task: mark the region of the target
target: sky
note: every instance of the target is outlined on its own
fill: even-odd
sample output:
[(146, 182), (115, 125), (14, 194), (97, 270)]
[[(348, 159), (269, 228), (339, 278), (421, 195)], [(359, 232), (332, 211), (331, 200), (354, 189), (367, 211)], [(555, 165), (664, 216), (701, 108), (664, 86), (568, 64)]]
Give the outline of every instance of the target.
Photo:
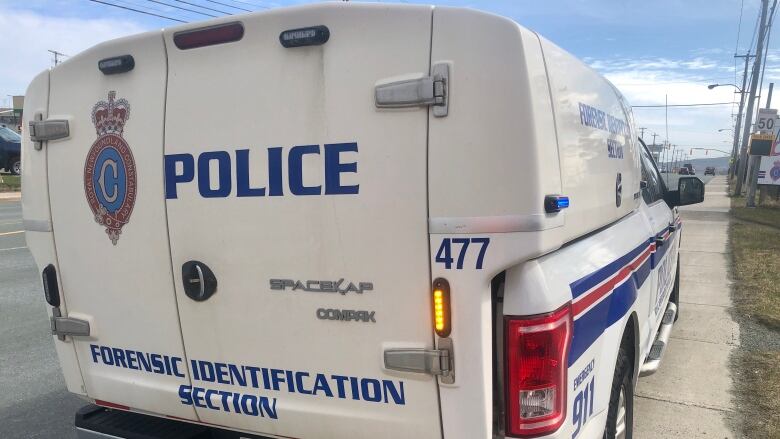
[[(611, 80), (633, 105), (680, 104), (732, 102), (740, 98), (733, 87), (706, 88), (711, 83), (735, 83), (741, 86), (744, 62), (733, 58), (735, 53), (743, 54), (755, 44), (755, 30), (760, 7), (760, 0), (451, 0), (430, 1), (401, 0), (400, 3), (418, 3), (469, 7), (509, 17), (572, 53)], [(52, 49), (71, 56), (97, 43), (117, 37), (179, 24), (174, 21), (109, 6), (88, 0), (0, 0), (0, 28), (5, 36), (0, 44), (4, 61), (0, 63), (0, 105), (7, 107), (11, 94), (23, 94), (30, 80), (39, 72), (52, 66)], [(668, 132), (664, 108), (634, 108), (637, 127), (644, 127), (644, 138), (648, 143), (665, 141), (679, 146), (694, 157), (710, 157), (726, 155), (715, 151), (689, 150), (695, 147), (731, 151), (736, 104), (705, 107), (670, 108), (668, 112)], [(304, 0), (100, 0), (110, 3), (189, 22), (208, 20), (210, 15), (239, 14), (244, 9), (256, 11), (309, 2)], [(765, 91), (769, 82), (780, 81), (779, 31), (770, 35), (763, 85)]]

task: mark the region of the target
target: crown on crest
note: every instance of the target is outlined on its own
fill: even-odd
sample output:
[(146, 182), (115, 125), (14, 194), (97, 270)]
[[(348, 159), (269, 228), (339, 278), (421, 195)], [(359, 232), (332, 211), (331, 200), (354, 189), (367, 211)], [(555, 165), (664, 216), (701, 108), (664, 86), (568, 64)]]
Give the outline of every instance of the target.
[(92, 108), (92, 121), (95, 126), (98, 136), (106, 134), (114, 134), (121, 135), (125, 124), (129, 117), (130, 109), (128, 101), (123, 98), (115, 101), (116, 91), (109, 91), (108, 96), (108, 101), (100, 101)]

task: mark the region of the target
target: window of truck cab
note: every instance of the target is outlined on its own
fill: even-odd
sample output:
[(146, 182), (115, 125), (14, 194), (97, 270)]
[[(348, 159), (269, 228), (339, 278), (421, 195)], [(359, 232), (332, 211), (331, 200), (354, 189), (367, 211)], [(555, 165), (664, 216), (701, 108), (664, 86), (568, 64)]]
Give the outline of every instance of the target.
[(641, 190), (643, 199), (648, 206), (664, 199), (664, 195), (667, 190), (656, 164), (648, 148), (641, 138), (638, 138), (641, 145), (640, 151), (641, 159), (641, 170), (642, 180), (647, 184)]

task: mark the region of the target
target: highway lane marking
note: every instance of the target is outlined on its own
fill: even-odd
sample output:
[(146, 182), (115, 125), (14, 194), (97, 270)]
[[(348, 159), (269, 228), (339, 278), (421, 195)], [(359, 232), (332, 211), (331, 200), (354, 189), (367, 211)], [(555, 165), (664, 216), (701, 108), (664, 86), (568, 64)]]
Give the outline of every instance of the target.
[(4, 248), (0, 248), (0, 251), (7, 251), (14, 250), (25, 249), (29, 247), (24, 246), (22, 247)]
[(2, 236), (18, 234), (24, 233), (24, 231), (22, 230), (18, 231), (6, 232), (0, 233), (0, 236)]
[(12, 221), (0, 221), (0, 225), (7, 225), (14, 224), (18, 224), (24, 222), (21, 220), (16, 220)]

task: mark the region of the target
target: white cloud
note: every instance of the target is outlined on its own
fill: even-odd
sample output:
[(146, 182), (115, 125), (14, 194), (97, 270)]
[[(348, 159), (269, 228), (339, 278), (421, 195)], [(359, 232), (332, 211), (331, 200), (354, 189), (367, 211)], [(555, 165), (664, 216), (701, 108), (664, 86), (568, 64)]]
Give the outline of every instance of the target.
[[(729, 102), (739, 98), (732, 87), (719, 87), (709, 91), (707, 84), (716, 82), (723, 83), (733, 82), (733, 65), (724, 64), (704, 55), (704, 50), (699, 50), (689, 59), (673, 59), (665, 57), (633, 59), (629, 58), (589, 59), (588, 63), (607, 77), (626, 97), (632, 105), (663, 105), (667, 98), (670, 105), (679, 104)], [(668, 124), (669, 141), (676, 145), (698, 146), (730, 151), (733, 133), (729, 131), (717, 132), (721, 129), (732, 127), (732, 105), (704, 107), (669, 107)], [(638, 127), (646, 127), (645, 141), (652, 142), (652, 133), (658, 133), (657, 143), (666, 139), (667, 122), (664, 108), (634, 108), (634, 115)], [(694, 151), (694, 156), (704, 156), (704, 152)], [(767, 77), (771, 73), (768, 66)]]
[(0, 6), (0, 29), (4, 29), (6, 35), (3, 53), (4, 62), (0, 63), (0, 102), (8, 102), (4, 99), (6, 94), (23, 94), (28, 84), (35, 75), (51, 66), (51, 55), (47, 50), (55, 50), (69, 55), (73, 55), (100, 42), (119, 37), (144, 31), (145, 29), (133, 22), (108, 19), (94, 19), (64, 18), (37, 14), (32, 12), (9, 10), (8, 6)]

